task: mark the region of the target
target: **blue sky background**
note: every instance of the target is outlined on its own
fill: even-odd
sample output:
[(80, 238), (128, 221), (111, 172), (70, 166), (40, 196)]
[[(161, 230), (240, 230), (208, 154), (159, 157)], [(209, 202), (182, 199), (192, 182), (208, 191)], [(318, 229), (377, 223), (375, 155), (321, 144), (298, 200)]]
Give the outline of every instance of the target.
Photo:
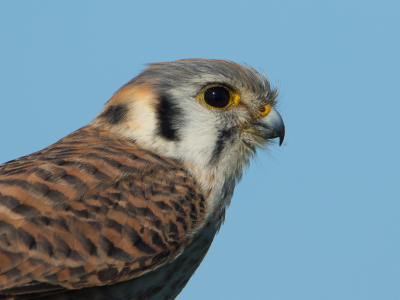
[(260, 153), (237, 188), (225, 222), (205, 260), (178, 299), (283, 299), (400, 299), (400, 197), (399, 122), (400, 102), (400, 1), (284, 1), (34, 1), (2, 0), (0, 8), (0, 163), (40, 150), (91, 121), (117, 89), (139, 73), (145, 63), (186, 58), (216, 58), (248, 63), (256, 69), (263, 69), (280, 91), (280, 111), (285, 121), (287, 135), (283, 146), (273, 148), (270, 154)]

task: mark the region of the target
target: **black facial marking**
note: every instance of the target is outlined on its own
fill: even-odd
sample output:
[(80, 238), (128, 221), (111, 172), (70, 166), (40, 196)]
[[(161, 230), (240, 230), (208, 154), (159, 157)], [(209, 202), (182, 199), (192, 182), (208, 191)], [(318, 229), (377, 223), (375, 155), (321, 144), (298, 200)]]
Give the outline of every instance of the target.
[(128, 109), (125, 105), (121, 104), (119, 104), (108, 107), (106, 111), (105, 111), (99, 116), (104, 119), (105, 119), (106, 122), (110, 124), (115, 125), (123, 121), (126, 117), (128, 110)]
[(165, 138), (171, 141), (179, 141), (180, 139), (177, 132), (176, 125), (182, 121), (183, 114), (180, 108), (169, 99), (167, 95), (162, 95), (159, 103), (156, 108), (157, 110), (157, 114), (159, 129), (159, 134)]
[(228, 129), (223, 129), (219, 131), (219, 134), (213, 151), (211, 161), (209, 162), (214, 162), (218, 159), (224, 148), (226, 144), (226, 142), (230, 140), (231, 139), (234, 132), (234, 129), (232, 128)]

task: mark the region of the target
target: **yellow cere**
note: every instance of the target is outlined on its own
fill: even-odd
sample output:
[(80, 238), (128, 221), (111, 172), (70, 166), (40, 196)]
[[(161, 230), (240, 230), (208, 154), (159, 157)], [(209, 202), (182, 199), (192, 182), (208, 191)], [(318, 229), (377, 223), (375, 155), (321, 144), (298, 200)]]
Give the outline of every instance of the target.
[(233, 92), (233, 97), (232, 101), (234, 106), (237, 106), (239, 103), (240, 98), (240, 94), (237, 92)]

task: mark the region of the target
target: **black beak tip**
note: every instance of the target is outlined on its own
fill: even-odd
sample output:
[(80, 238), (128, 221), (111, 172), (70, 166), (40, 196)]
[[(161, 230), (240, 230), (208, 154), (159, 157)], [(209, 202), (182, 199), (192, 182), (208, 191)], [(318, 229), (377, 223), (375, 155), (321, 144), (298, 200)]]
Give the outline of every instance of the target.
[(282, 126), (281, 131), (280, 129), (278, 133), (279, 141), (279, 146), (281, 146), (284, 140), (285, 136), (285, 127), (283, 123), (282, 122)]

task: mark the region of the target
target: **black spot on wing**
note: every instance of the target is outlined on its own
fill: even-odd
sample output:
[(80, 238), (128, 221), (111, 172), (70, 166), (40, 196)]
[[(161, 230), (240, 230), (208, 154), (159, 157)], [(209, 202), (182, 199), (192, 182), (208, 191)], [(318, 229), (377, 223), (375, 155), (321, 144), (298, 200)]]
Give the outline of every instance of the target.
[(234, 131), (233, 127), (228, 129), (223, 129), (219, 131), (218, 137), (213, 151), (211, 161), (209, 162), (214, 162), (218, 159), (226, 145), (227, 142), (232, 138)]
[(133, 259), (133, 257), (127, 253), (122, 249), (118, 247), (115, 247), (113, 243), (110, 240), (103, 236), (100, 236), (99, 240), (99, 244), (101, 247), (105, 252), (107, 256), (120, 261), (129, 261)]
[(36, 241), (34, 237), (27, 232), (21, 228), (19, 228), (17, 232), (18, 241), (20, 241), (30, 249), (32, 249), (36, 250), (37, 248)]
[(2, 272), (2, 276), (6, 276), (9, 281), (10, 279), (10, 281), (19, 277), (21, 277), (21, 271), (16, 267), (14, 268), (3, 273)]
[(161, 249), (165, 251), (168, 250), (165, 244), (160, 236), (157, 232), (153, 230), (149, 230), (149, 231), (148, 235), (151, 236), (152, 241), (153, 245), (154, 245)]
[(131, 240), (133, 246), (135, 247), (140, 251), (145, 253), (149, 255), (153, 255), (157, 253), (158, 252), (154, 249), (152, 247), (142, 240), (141, 236), (137, 233), (135, 229), (129, 226), (126, 226), (125, 228), (128, 236)]
[(69, 268), (71, 278), (72, 277), (77, 277), (82, 276), (87, 274), (87, 273), (84, 267), (82, 266), (77, 267)]
[(98, 277), (101, 282), (105, 282), (114, 280), (117, 278), (118, 274), (118, 269), (116, 268), (109, 268), (104, 270), (103, 270), (98, 273)]
[(24, 217), (30, 217), (40, 215), (40, 211), (33, 207), (25, 204), (20, 204), (22, 205), (19, 205), (12, 210), (14, 213), (19, 214)]
[(116, 104), (118, 105), (113, 105), (107, 108), (100, 116), (102, 118), (108, 123), (112, 125), (115, 125), (123, 121), (126, 117), (128, 110), (129, 109), (125, 106), (127, 105), (120, 104)]
[(4, 195), (0, 193), (0, 205), (9, 208), (10, 210), (14, 209), (18, 206), (20, 205), (20, 201), (17, 199), (13, 197), (8, 195)]
[[(29, 191), (32, 191), (40, 193), (44, 196), (56, 203), (59, 203), (67, 201), (68, 199), (64, 194), (56, 190), (54, 190), (50, 189), (47, 185), (36, 182), (37, 183), (31, 183), (27, 181), (18, 179), (9, 179), (5, 180), (0, 180), (0, 185), (4, 185), (11, 186), (15, 185)], [(24, 211), (26, 212), (25, 208), (24, 206)], [(8, 200), (11, 201), (11, 199)], [(31, 211), (33, 211), (32, 208)]]
[(116, 221), (111, 219), (107, 219), (106, 222), (106, 227), (109, 228), (114, 229), (117, 233), (121, 233), (123, 228), (123, 226)]
[(166, 95), (162, 95), (158, 104), (156, 108), (159, 130), (159, 134), (165, 138), (171, 141), (179, 141), (180, 139), (177, 130), (177, 124), (180, 124), (182, 122), (183, 114), (180, 108)]
[(97, 249), (97, 248), (93, 242), (82, 233), (79, 233), (77, 237), (77, 241), (81, 244), (87, 253), (92, 256), (98, 256)]
[(53, 255), (53, 246), (44, 236), (40, 235), (39, 235), (37, 243), (38, 247), (38, 249), (40, 252), (44, 252), (46, 254), (50, 257), (54, 256)]

